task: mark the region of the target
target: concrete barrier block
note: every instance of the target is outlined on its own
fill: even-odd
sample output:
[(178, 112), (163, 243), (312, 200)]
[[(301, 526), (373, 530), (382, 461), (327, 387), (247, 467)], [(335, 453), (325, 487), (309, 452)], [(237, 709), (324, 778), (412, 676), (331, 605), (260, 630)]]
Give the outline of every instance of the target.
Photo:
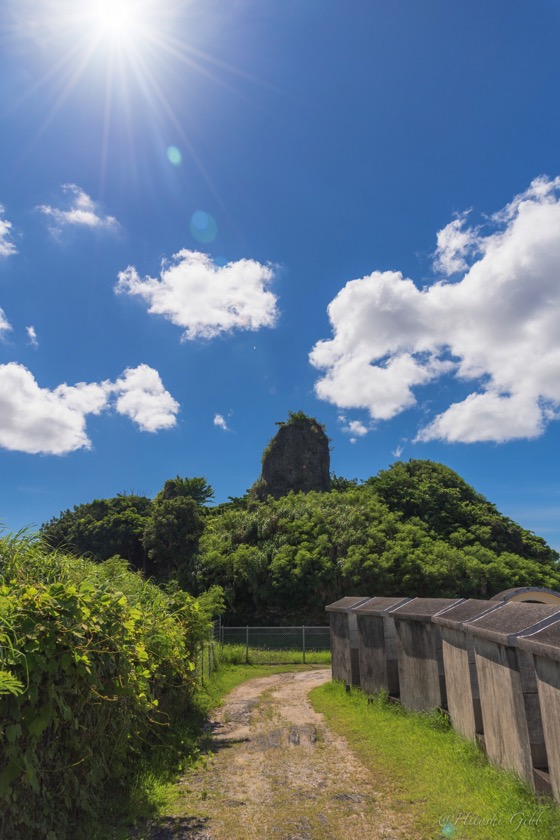
[(501, 608), (464, 624), (466, 632), (473, 635), (486, 751), (491, 762), (516, 773), (534, 788), (534, 768), (547, 768), (547, 758), (542, 721), (537, 700), (535, 670), (530, 658), (518, 649), (518, 638), (547, 626), (560, 617), (558, 608), (547, 605), (509, 601)]
[(332, 666), (332, 678), (343, 681), (348, 685), (360, 685), (359, 671), (358, 634), (356, 615), (352, 613), (352, 608), (371, 599), (366, 596), (347, 596), (326, 607), (326, 611), (329, 613)]
[(491, 598), (492, 601), (512, 601), (528, 603), (540, 603), (560, 607), (560, 592), (543, 587), (537, 586), (527, 586), (523, 587), (515, 587), (501, 592)]
[(464, 631), (464, 622), (480, 617), (503, 606), (503, 602), (495, 603), (488, 600), (469, 599), (447, 610), (442, 614), (434, 616), (433, 623), (439, 625), (442, 637), (442, 651), (445, 675), (448, 709), (454, 728), (465, 737), (474, 740), (483, 733), (483, 726), (473, 638)]
[(409, 598), (397, 597), (377, 597), (369, 600), (363, 604), (354, 608), (353, 611), (357, 618), (359, 641), (359, 662), (360, 684), (362, 690), (369, 694), (375, 694), (384, 691), (395, 697), (399, 697), (398, 662), (396, 644), (396, 633), (394, 621), (389, 611), (394, 608), (409, 601)]
[(553, 795), (560, 803), (560, 620), (533, 634), (518, 638), (519, 649), (533, 658), (538, 692), (539, 709), (542, 723), (547, 757), (549, 777)]
[(455, 605), (462, 603), (464, 599), (444, 599), (416, 598), (390, 611), (395, 622), (398, 665), (398, 672), (401, 702), (407, 708), (420, 711), (446, 706), (446, 688), (440, 627), (432, 622), (434, 616)]

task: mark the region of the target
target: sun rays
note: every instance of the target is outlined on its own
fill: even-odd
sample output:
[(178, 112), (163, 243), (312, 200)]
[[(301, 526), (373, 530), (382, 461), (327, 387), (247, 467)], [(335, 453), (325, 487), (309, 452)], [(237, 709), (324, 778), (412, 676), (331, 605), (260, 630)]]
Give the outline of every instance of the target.
[(21, 153), (19, 164), (22, 170), (62, 112), (75, 111), (76, 103), (82, 105), (88, 115), (97, 114), (96, 121), (88, 120), (90, 128), (87, 141), (91, 153), (99, 158), (99, 187), (101, 191), (106, 180), (109, 160), (115, 155), (128, 159), (131, 173), (138, 173), (138, 125), (153, 132), (156, 144), (162, 146), (162, 159), (169, 163), (168, 148), (176, 149), (173, 166), (190, 161), (199, 172), (223, 210), (226, 208), (204, 159), (204, 150), (196, 147), (190, 128), (191, 118), (185, 120), (184, 101), (177, 101), (175, 93), (183, 85), (186, 75), (191, 81), (192, 101), (211, 95), (211, 85), (227, 90), (233, 96), (258, 107), (258, 97), (252, 98), (251, 87), (270, 87), (264, 81), (202, 48), (197, 40), (196, 3), (183, 0), (62, 0), (10, 0), (12, 7), (18, 9), (18, 25), (13, 27), (15, 36), (29, 44), (41, 65), (22, 99), (42, 99), (41, 116)]

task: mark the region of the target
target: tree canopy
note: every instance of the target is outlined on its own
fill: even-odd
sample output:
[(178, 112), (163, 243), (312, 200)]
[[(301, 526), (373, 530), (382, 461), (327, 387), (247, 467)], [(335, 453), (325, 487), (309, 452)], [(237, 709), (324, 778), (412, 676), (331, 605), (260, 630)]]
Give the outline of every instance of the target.
[(166, 481), (162, 489), (153, 500), (143, 496), (120, 494), (113, 498), (96, 500), (65, 511), (42, 526), (41, 533), (46, 544), (55, 549), (63, 549), (78, 555), (85, 555), (99, 563), (115, 556), (120, 556), (147, 575), (165, 580), (173, 576), (188, 577), (187, 566), (196, 550), (203, 527), (203, 507), (213, 496), (213, 489), (203, 477), (185, 478), (177, 477)]
[(347, 594), (452, 597), (489, 597), (512, 586), (539, 585), (560, 590), (559, 556), (544, 540), (509, 519), (449, 467), (429, 461), (399, 462), (363, 483), (334, 475), (330, 492), (301, 492), (259, 501), (248, 496), (212, 507), (208, 506), (214, 491), (203, 477), (169, 479), (152, 501), (144, 496), (122, 495), (77, 506), (42, 526), (43, 538), (54, 548), (63, 547), (101, 562), (117, 554), (159, 581), (173, 579), (196, 595), (217, 584), (225, 589), (226, 619), (231, 623), (325, 623), (325, 605)]
[(130, 494), (120, 494), (113, 498), (107, 499), (96, 499), (89, 503), (77, 505), (71, 510), (67, 510), (43, 525), (41, 530), (44, 540), (50, 547), (67, 551), (77, 555), (85, 555), (96, 561), (101, 562), (117, 554), (138, 569), (145, 569), (145, 552), (143, 544), (143, 533), (151, 513), (152, 501), (147, 497)]
[(181, 497), (186, 498), (190, 498), (200, 505), (206, 505), (214, 496), (214, 492), (212, 488), (204, 477), (184, 478), (177, 476), (176, 478), (167, 480), (162, 489), (155, 498), (156, 502), (173, 499)]
[(455, 545), (466, 545), (478, 543), (498, 553), (511, 552), (527, 558), (556, 563), (559, 554), (549, 547), (543, 539), (522, 528), (516, 523), (499, 513), (496, 507), (464, 481), (458, 474), (445, 465), (427, 460), (411, 460), (407, 462), (398, 462), (367, 481), (390, 510), (400, 512), (404, 519), (419, 518), (436, 534)]
[(331, 493), (293, 493), (277, 500), (253, 501), (243, 509), (238, 505), (222, 506), (219, 515), (211, 516), (200, 542), (197, 564), (198, 586), (223, 585), (228, 606), (227, 619), (236, 622), (292, 621), (298, 623), (324, 622), (324, 606), (344, 595), (388, 595), (450, 597), (487, 597), (517, 585), (538, 585), (560, 589), (558, 554), (541, 539), (500, 514), (494, 506), (447, 466), (427, 461), (413, 461), (397, 464), (358, 487), (357, 482), (337, 479)]

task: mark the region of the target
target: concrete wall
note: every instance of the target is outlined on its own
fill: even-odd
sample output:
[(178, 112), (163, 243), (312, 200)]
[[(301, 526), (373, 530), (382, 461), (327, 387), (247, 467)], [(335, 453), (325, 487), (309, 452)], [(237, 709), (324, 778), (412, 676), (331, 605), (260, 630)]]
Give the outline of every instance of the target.
[[(453, 726), (467, 738), (482, 740), (489, 758), (494, 764), (513, 772), (538, 791), (551, 792), (560, 803), (560, 607), (552, 604), (478, 600), (373, 598), (356, 600), (350, 605), (347, 598), (329, 607), (333, 658), (333, 678), (359, 685), (371, 695), (385, 689), (395, 696), (400, 692), (400, 700), (408, 709), (421, 710), (448, 706)], [(356, 620), (355, 642), (351, 640), (352, 615)]]

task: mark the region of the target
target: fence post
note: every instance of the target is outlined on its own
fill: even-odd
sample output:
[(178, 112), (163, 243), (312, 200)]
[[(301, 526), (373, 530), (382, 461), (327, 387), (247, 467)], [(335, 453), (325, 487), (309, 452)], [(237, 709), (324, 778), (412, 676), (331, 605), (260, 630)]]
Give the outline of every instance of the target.
[(249, 626), (246, 626), (246, 658), (245, 660), (247, 665), (249, 662)]
[(305, 630), (305, 626), (302, 626), (302, 645), (303, 661), (304, 665), (306, 662), (306, 643)]
[(202, 641), (201, 644), (201, 681), (204, 686), (204, 641)]

